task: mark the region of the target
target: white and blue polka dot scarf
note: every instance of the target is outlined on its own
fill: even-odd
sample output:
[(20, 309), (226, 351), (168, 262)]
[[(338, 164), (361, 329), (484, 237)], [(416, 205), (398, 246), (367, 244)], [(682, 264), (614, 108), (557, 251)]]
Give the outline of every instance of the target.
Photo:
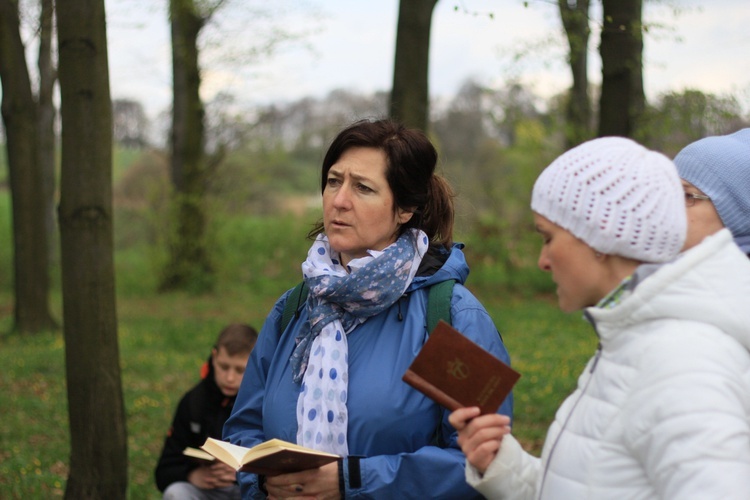
[(307, 303), (310, 321), (301, 331), (296, 340), (297, 344), (291, 358), (295, 382), (302, 382), (297, 405), (297, 444), (343, 456), (348, 456), (347, 436), (348, 347), (346, 335), (366, 319), (387, 309), (401, 297), (413, 279), (430, 242), (422, 231), (412, 230), (406, 232), (395, 242), (382, 251), (370, 251), (368, 256), (352, 260), (345, 269), (331, 252), (326, 235), (319, 235), (309, 251), (307, 260), (302, 265), (303, 276), (310, 290)]

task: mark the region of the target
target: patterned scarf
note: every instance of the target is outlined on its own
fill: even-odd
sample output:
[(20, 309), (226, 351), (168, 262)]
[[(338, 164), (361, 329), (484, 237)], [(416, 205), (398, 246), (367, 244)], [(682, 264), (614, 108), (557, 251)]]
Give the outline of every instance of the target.
[(303, 446), (348, 456), (347, 436), (348, 346), (346, 335), (368, 318), (386, 310), (402, 296), (414, 277), (429, 244), (427, 236), (421, 231), (411, 229), (406, 232), (395, 242), (382, 251), (370, 251), (368, 256), (352, 260), (346, 268), (333, 256), (326, 235), (319, 235), (308, 252), (308, 257), (302, 266), (303, 275), (310, 291), (307, 302), (310, 324), (303, 327), (296, 339), (296, 346), (290, 361), (295, 382), (302, 382), (297, 407), (297, 443)]

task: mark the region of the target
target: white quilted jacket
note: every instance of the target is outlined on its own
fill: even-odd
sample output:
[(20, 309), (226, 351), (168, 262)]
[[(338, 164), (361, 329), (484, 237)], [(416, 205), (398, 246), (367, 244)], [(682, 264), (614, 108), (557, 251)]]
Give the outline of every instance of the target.
[(576, 391), (563, 402), (549, 430), (540, 460), (525, 452), (511, 436), (505, 437), (500, 452), (483, 477), (467, 464), (467, 481), (490, 499), (690, 499), (711, 500), (750, 499), (750, 301), (750, 260), (735, 245), (728, 230), (722, 230), (643, 280), (629, 296), (613, 309), (588, 308), (587, 313), (600, 337), (601, 348), (580, 376)]

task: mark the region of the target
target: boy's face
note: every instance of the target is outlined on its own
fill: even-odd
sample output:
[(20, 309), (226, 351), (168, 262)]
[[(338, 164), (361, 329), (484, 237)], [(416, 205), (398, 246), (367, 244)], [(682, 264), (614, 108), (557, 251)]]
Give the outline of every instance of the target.
[(224, 347), (220, 347), (212, 350), (212, 360), (215, 376), (215, 381), (222, 393), (226, 396), (235, 396), (238, 392), (247, 364), (249, 353), (241, 354), (230, 356)]

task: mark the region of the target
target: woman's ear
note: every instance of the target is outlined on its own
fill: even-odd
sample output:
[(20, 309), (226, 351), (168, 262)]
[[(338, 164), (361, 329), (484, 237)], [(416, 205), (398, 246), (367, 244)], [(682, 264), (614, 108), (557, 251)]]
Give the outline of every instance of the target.
[(398, 211), (397, 217), (398, 223), (402, 225), (407, 223), (413, 217), (414, 213), (413, 211), (407, 211), (399, 208)]

